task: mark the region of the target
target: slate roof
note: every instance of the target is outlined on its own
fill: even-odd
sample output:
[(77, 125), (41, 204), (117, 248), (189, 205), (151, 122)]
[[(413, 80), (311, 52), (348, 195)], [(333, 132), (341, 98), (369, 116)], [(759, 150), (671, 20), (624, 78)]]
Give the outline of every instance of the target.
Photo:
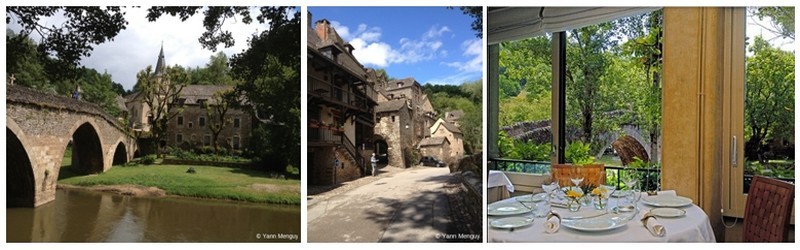
[(442, 122), (441, 125), (445, 127), (448, 130), (454, 133), (461, 133), (463, 134), (458, 127), (451, 123), (447, 122)]
[(400, 110), (402, 108), (407, 107), (407, 104), (405, 100), (401, 99), (394, 99), (396, 100), (392, 100), (385, 102), (380, 103), (375, 107), (375, 111), (376, 113), (387, 112), (391, 112)]
[(184, 104), (197, 104), (197, 100), (204, 99), (210, 103), (208, 104), (215, 104), (213, 98), (215, 93), (229, 90), (233, 90), (234, 87), (229, 85), (187, 85), (183, 87), (180, 93), (180, 98), (185, 98)]
[(436, 146), (443, 145), (445, 141), (449, 143), (449, 140), (445, 137), (426, 137), (421, 140), (418, 147), (431, 146)]
[[(406, 88), (411, 87), (415, 85), (421, 85), (412, 77), (406, 77), (408, 78), (392, 80), (388, 82), (386, 89), (386, 91), (393, 91)], [(396, 83), (402, 82), (404, 83), (402, 87), (398, 87)]]

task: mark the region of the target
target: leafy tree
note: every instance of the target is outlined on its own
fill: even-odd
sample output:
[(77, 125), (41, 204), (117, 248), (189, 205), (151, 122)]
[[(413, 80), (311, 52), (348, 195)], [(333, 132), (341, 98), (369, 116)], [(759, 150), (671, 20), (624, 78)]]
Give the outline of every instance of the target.
[(151, 130), (154, 140), (154, 146), (159, 157), (162, 157), (159, 140), (165, 138), (169, 121), (174, 118), (183, 111), (183, 107), (175, 105), (178, 101), (181, 92), (183, 88), (189, 80), (189, 76), (185, 69), (177, 65), (166, 68), (164, 74), (159, 76), (154, 76), (151, 65), (137, 74), (137, 85), (140, 87), (144, 101), (149, 107), (153, 118), (151, 122), (152, 126)]
[(613, 44), (610, 31), (611, 25), (608, 23), (601, 24), (588, 26), (570, 31), (569, 42), (567, 46), (567, 94), (571, 99), (568, 98), (568, 114), (570, 109), (576, 109), (580, 116), (578, 120), (582, 133), (581, 137), (583, 142), (591, 142), (593, 135), (593, 125), (596, 105), (600, 100), (597, 93), (600, 85), (599, 79), (605, 72), (607, 65), (607, 59), (604, 52)]
[[(515, 82), (520, 86), (519, 88), (527, 90), (527, 95), (534, 98), (547, 92), (550, 92), (552, 75), (551, 68), (550, 38), (545, 36), (541, 36), (522, 40), (502, 43), (501, 48), (499, 62), (502, 77), (506, 78), (510, 82)], [(510, 96), (516, 96), (511, 93), (506, 93)]]
[(6, 47), (6, 53), (7, 78), (14, 77), (14, 83), (20, 85), (29, 87), (47, 92), (55, 92), (55, 88), (50, 81), (45, 71), (45, 65), (42, 61), (48, 58), (42, 58), (40, 54), (37, 50), (37, 46), (33, 40), (27, 37), (18, 35), (7, 28)]
[(117, 94), (114, 90), (114, 83), (111, 78), (111, 75), (106, 72), (100, 74), (93, 69), (82, 67), (81, 70), (82, 77), (76, 82), (81, 85), (82, 92), (82, 100), (99, 105), (106, 112), (113, 116), (119, 116), (121, 111), (117, 104), (116, 100)]
[(265, 165), (265, 170), (278, 171), (285, 171), (287, 165), (300, 166), (300, 62), (300, 22), (299, 13), (295, 13), (294, 18), (289, 20), (275, 21), (282, 24), (260, 34), (253, 36), (250, 40), (250, 47), (245, 51), (236, 55), (231, 59), (233, 76), (242, 79), (243, 83), (237, 87), (237, 92), (246, 96), (254, 115), (261, 123), (256, 125), (251, 141), (250, 152), (258, 161)]
[[(53, 6), (49, 7), (43, 6), (8, 6), (6, 10), (7, 16), (6, 21), (7, 25), (13, 20), (23, 28), (20, 32), (21, 37), (27, 37), (34, 32), (41, 36), (38, 49), (48, 55), (52, 54), (59, 60), (66, 64), (78, 65), (81, 57), (90, 55), (94, 46), (113, 39), (128, 23), (124, 18), (124, 13), (120, 7), (69, 7)], [(58, 25), (54, 24), (50, 25), (40, 24), (40, 19), (52, 17), (58, 15), (64, 16), (65, 22)]]
[(211, 56), (208, 63), (202, 68), (189, 69), (192, 79), (192, 84), (199, 85), (235, 85), (238, 83), (233, 78), (230, 73), (229, 59), (228, 59), (227, 55), (222, 52), (218, 52), (217, 54)]
[(226, 91), (221, 91), (214, 94), (211, 100), (204, 102), (203, 105), (206, 110), (206, 114), (208, 118), (207, 128), (211, 131), (212, 139), (212, 145), (215, 154), (218, 153), (218, 139), (220, 132), (233, 123), (232, 119), (226, 116), (230, 108), (235, 108), (240, 101), (239, 101), (235, 92), (231, 90)]
[(794, 83), (795, 79), (794, 66), (794, 53), (781, 50), (772, 46), (760, 36), (756, 36), (748, 50), (754, 54), (746, 59), (747, 67), (745, 106), (745, 122), (749, 131), (746, 135), (747, 139), (745, 152), (748, 159), (766, 162), (764, 147), (769, 138), (778, 139), (793, 137), (794, 111)]
[(770, 17), (772, 27), (766, 27), (762, 25), (762, 27), (780, 36), (794, 40), (795, 38), (795, 8), (791, 6), (779, 7), (756, 7), (748, 9), (752, 16), (758, 17), (760, 21), (766, 17)]

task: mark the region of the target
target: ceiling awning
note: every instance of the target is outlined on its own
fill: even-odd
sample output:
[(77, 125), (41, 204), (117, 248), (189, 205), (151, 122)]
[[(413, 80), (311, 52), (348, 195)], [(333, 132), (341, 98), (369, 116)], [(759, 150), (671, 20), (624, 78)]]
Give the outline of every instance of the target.
[(610, 21), (625, 17), (637, 15), (660, 9), (662, 7), (489, 7), (487, 14), (487, 43), (491, 45), (506, 41), (518, 40), (543, 35), (547, 33), (558, 32)]

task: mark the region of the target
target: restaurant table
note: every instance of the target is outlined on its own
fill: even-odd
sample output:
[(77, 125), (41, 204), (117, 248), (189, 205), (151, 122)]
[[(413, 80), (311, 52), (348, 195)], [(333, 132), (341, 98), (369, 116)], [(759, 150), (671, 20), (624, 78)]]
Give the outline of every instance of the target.
[(506, 199), (510, 197), (510, 193), (515, 190), (513, 185), (506, 175), (501, 171), (494, 170), (490, 170), (489, 172), (487, 184), (487, 201), (492, 202), (503, 199)]
[[(686, 211), (686, 215), (675, 218), (657, 218), (657, 222), (663, 225), (666, 230), (666, 235), (662, 237), (653, 236), (642, 224), (641, 220), (646, 212), (655, 207), (647, 205), (640, 200), (638, 204), (639, 210), (626, 225), (618, 228), (604, 231), (581, 231), (568, 228), (562, 224), (556, 233), (547, 233), (544, 226), (546, 218), (533, 217), (533, 224), (526, 226), (513, 229), (515, 230), (495, 228), (489, 223), (488, 242), (717, 242), (707, 215), (697, 206), (693, 204), (680, 208)], [(516, 196), (490, 204), (490, 206), (497, 206), (503, 204), (520, 204)], [(489, 222), (497, 219), (508, 217), (532, 217), (531, 212), (517, 215), (505, 216), (488, 216)], [(609, 201), (607, 207), (609, 211), (616, 206), (619, 199), (612, 197)], [(566, 208), (553, 207), (552, 210), (557, 213), (569, 213)], [(658, 195), (675, 195), (674, 191), (666, 191)], [(580, 208), (582, 210), (587, 209), (596, 210), (593, 206)], [(643, 199), (648, 194), (642, 194)], [(546, 203), (540, 201), (537, 205)]]

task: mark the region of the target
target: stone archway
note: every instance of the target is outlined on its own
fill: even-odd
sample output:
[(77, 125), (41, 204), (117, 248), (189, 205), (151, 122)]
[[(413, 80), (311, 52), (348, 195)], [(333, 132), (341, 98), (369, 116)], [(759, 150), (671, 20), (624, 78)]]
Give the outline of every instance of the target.
[(116, 147), (114, 151), (114, 154), (112, 162), (112, 166), (114, 165), (118, 165), (126, 163), (128, 161), (127, 156), (128, 156), (125, 144), (121, 142), (119, 142)]
[(383, 137), (379, 135), (375, 135), (373, 138), (374, 146), (374, 152), (378, 158), (380, 164), (384, 164), (388, 163), (388, 159), (389, 155), (388, 150), (388, 144), (384, 138)]
[(73, 172), (84, 174), (90, 174), (103, 172), (104, 168), (104, 162), (102, 144), (96, 128), (87, 122), (79, 126), (72, 135), (72, 162), (71, 167)]
[(7, 127), (7, 138), (6, 142), (7, 150), (6, 168), (7, 174), (6, 179), (7, 207), (35, 207), (35, 180), (32, 165), (28, 153), (20, 139), (12, 130)]

